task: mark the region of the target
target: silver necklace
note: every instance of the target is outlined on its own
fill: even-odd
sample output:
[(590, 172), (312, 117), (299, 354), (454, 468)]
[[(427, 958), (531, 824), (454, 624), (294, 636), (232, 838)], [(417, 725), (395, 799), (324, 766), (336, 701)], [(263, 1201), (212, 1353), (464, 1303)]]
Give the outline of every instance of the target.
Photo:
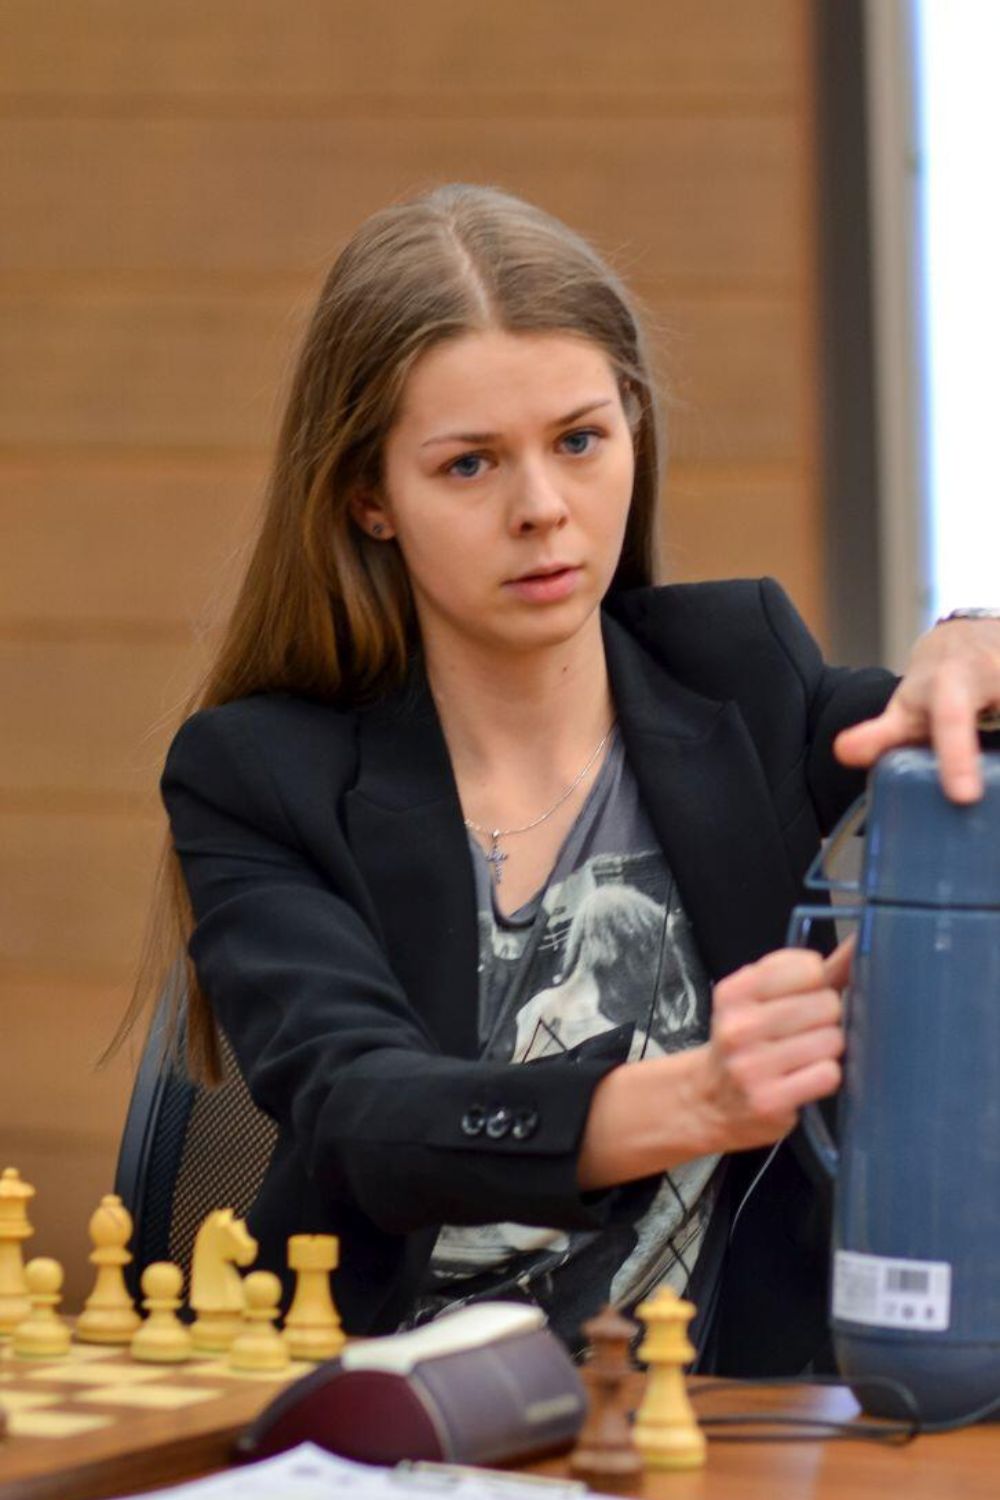
[(500, 886), (502, 875), (502, 866), (509, 856), (499, 848), (499, 843), (501, 839), (531, 831), (552, 816), (579, 785), (596, 761), (611, 735), (617, 721), (613, 721), (582, 769), (554, 803), (544, 812), (526, 825), (504, 829), (487, 829), (467, 818), (463, 820), (466, 829), (491, 839), (491, 846), (484, 856), (491, 867), (495, 885)]

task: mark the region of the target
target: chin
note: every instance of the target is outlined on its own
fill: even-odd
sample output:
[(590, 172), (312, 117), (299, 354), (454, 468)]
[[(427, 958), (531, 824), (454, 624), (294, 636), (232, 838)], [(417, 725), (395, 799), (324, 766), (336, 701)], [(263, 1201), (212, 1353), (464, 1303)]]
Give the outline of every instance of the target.
[(599, 600), (583, 601), (576, 599), (557, 606), (548, 607), (527, 618), (512, 624), (510, 630), (504, 633), (508, 648), (529, 653), (536, 650), (557, 647), (572, 641), (590, 622), (599, 605)]

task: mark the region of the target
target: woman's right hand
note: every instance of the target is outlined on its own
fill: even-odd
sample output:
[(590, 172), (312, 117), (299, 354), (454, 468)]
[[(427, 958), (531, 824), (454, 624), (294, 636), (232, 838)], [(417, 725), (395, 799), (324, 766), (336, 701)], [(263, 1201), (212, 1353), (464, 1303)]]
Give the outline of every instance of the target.
[(663, 1171), (702, 1155), (727, 1153), (772, 1144), (795, 1127), (798, 1107), (837, 1091), (843, 1047), (841, 991), (848, 983), (854, 938), (850, 938), (825, 959), (808, 949), (778, 950), (724, 978), (715, 985), (710, 1040), (692, 1049), (621, 1065), (608, 1073), (594, 1090), (578, 1161), (578, 1178), (581, 1189), (592, 1190)]
[(841, 991), (848, 984), (854, 941), (852, 936), (825, 959), (811, 950), (779, 949), (729, 975), (715, 985), (711, 1034), (700, 1059), (702, 1124), (709, 1149), (727, 1152), (771, 1144), (795, 1127), (799, 1107), (836, 1092), (841, 1080), (840, 1060), (844, 1045)]

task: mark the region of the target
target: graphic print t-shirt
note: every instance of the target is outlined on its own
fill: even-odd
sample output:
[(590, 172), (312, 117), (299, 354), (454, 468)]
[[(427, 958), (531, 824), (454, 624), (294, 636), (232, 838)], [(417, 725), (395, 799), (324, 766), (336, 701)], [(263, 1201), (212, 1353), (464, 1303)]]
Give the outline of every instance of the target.
[[(577, 1049), (604, 1033), (626, 1028), (629, 1061), (666, 1054), (702, 1043), (708, 1036), (710, 987), (672, 877), (646, 814), (616, 731), (598, 777), (563, 846), (543, 893), (509, 917), (498, 911), (490, 870), (481, 848), (470, 834), (476, 878), (479, 928), (479, 1036), (483, 1058), (517, 1063)], [(602, 1231), (568, 1231), (509, 1223), (443, 1227), (435, 1244), (428, 1281), (411, 1322), (421, 1322), (448, 1307), (479, 1298), (511, 1296), (538, 1302), (567, 1343), (576, 1344), (581, 1322), (608, 1301), (626, 1310), (664, 1280), (682, 1291), (697, 1258), (714, 1201), (716, 1155), (686, 1163), (660, 1178), (618, 1190), (630, 1195), (627, 1212)]]

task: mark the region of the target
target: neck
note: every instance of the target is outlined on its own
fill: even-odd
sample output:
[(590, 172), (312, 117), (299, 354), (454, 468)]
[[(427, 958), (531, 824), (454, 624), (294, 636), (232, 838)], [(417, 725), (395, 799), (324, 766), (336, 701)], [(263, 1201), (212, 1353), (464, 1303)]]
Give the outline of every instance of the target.
[(494, 781), (529, 777), (534, 784), (550, 783), (555, 792), (573, 778), (611, 725), (613, 710), (598, 612), (571, 640), (542, 651), (507, 656), (464, 650), (444, 654), (426, 653), (428, 678), (460, 788), (474, 788)]

